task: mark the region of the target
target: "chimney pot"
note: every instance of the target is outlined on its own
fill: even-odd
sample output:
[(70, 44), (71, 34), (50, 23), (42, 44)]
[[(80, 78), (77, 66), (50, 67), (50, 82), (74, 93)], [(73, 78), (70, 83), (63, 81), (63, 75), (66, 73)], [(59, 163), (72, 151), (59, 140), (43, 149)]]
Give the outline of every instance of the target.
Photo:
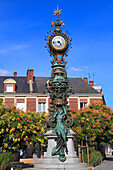
[(88, 82), (88, 78), (86, 77), (84, 77), (84, 80), (87, 84)]
[(15, 70), (14, 75), (15, 76), (17, 76), (17, 72)]
[(89, 83), (90, 86), (93, 86), (93, 80), (90, 80)]

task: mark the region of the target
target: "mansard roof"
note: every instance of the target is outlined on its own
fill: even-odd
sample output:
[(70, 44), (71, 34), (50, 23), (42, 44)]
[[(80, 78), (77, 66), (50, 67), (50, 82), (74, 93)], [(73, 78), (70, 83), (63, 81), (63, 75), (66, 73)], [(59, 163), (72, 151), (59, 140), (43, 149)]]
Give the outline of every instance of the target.
[[(78, 77), (68, 77), (69, 81), (69, 87), (72, 87), (72, 90), (73, 94), (80, 93), (80, 94), (87, 93), (99, 94), (100, 93), (91, 86), (85, 82), (82, 78)], [(15, 80), (16, 82), (16, 93), (30, 93), (29, 84), (27, 81), (27, 77), (11, 76), (0, 76), (0, 93), (4, 93), (4, 82), (5, 80), (10, 78)], [(45, 87), (47, 80), (48, 82), (49, 77), (34, 77), (33, 88), (33, 93), (39, 93), (41, 94), (46, 93), (46, 85)]]
[(16, 93), (29, 93), (29, 84), (27, 82), (27, 77), (21, 77), (7, 76), (0, 76), (0, 93), (4, 93), (4, 82), (5, 80), (10, 78), (15, 80), (16, 82)]

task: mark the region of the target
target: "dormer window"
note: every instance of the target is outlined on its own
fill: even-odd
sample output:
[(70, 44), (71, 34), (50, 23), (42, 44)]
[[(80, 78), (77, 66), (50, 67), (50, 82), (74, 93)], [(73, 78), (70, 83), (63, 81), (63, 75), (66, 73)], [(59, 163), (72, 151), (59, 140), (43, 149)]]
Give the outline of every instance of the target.
[(6, 92), (14, 92), (14, 85), (12, 84), (6, 84)]
[(8, 78), (10, 79), (6, 79), (4, 82), (4, 92), (7, 93), (14, 93), (16, 90), (16, 81), (12, 79)]

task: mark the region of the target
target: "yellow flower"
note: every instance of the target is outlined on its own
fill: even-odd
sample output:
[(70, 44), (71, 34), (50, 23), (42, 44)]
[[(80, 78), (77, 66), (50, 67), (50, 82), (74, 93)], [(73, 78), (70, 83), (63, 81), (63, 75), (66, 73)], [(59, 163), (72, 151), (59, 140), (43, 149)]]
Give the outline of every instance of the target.
[(3, 126), (5, 123), (3, 120), (2, 122)]
[(46, 146), (46, 145), (41, 143), (41, 146)]
[(15, 120), (15, 116), (12, 120), (14, 121)]
[(39, 142), (44, 143), (44, 140), (37, 138), (36, 138)]
[(41, 132), (45, 133), (43, 132), (45, 132), (43, 126), (41, 129)]
[(25, 131), (23, 131), (22, 133), (22, 137), (24, 135)]
[(10, 129), (6, 128), (6, 132), (8, 132), (8, 130)]
[(27, 128), (28, 127), (24, 126), (25, 130), (27, 130)]
[(3, 152), (6, 152), (6, 150), (3, 150)]
[(17, 127), (19, 130), (21, 125), (21, 124), (19, 123)]
[(4, 147), (7, 148), (8, 146), (8, 144), (6, 143), (4, 143)]
[(5, 132), (4, 131), (4, 129), (1, 129), (1, 133)]
[(18, 139), (13, 137), (13, 141), (16, 142), (17, 142)]
[(11, 134), (13, 130), (13, 127), (10, 131)]
[(18, 141), (20, 141), (20, 138), (18, 138)]

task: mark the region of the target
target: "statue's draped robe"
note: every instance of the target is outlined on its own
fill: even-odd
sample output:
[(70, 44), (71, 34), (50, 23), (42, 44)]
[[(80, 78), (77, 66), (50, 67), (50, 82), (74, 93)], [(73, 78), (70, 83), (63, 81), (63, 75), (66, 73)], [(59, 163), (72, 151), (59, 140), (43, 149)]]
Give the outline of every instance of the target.
[(52, 156), (57, 155), (59, 155), (59, 160), (63, 162), (64, 161), (66, 160), (65, 154), (64, 151), (65, 148), (67, 153), (67, 148), (66, 135), (68, 132), (68, 131), (67, 127), (63, 124), (62, 119), (63, 119), (63, 115), (59, 114), (56, 116), (57, 122), (56, 126), (53, 130), (53, 132), (57, 134), (57, 143), (56, 147), (53, 148), (52, 152)]

